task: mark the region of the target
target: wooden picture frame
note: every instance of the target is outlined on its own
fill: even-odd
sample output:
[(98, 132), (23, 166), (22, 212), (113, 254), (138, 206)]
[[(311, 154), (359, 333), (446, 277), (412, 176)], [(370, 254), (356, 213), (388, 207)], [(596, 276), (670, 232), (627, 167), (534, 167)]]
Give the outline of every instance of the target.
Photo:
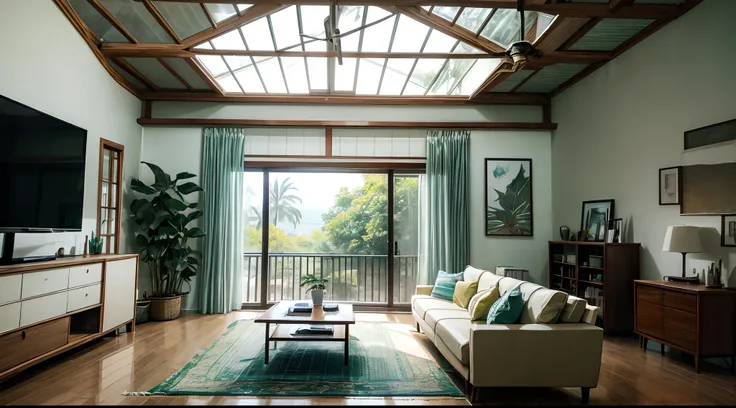
[(682, 166), (676, 166), (659, 169), (659, 193), (659, 205), (680, 205), (682, 193)]
[[(484, 215), (486, 236), (533, 237), (533, 170), (531, 158), (485, 158), (485, 175), (484, 188), (485, 200)], [(510, 208), (509, 202), (513, 203)], [(508, 197), (511, 201), (504, 199)]]
[(726, 215), (722, 215), (721, 220), (721, 247), (736, 247), (736, 214), (728, 214)]
[[(615, 201), (612, 199), (603, 199), (601, 200), (590, 200), (582, 202), (580, 230), (583, 237), (582, 241), (601, 242), (605, 242), (606, 231), (609, 222), (614, 216)], [(594, 220), (591, 220), (591, 214), (594, 210), (599, 215), (604, 212), (604, 220), (599, 220), (600, 216), (596, 216)], [(590, 235), (592, 225), (596, 225), (593, 236)]]

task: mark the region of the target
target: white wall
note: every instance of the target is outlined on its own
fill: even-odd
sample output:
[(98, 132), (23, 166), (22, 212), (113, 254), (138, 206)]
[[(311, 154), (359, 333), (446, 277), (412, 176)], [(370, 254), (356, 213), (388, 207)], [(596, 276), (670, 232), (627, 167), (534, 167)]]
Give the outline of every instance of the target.
[[(104, 138), (125, 145), (124, 176), (124, 194), (131, 178), (137, 175), (140, 155), (141, 129), (135, 122), (140, 113), (140, 102), (115, 82), (100, 64), (86, 43), (51, 0), (3, 0), (0, 15), (0, 48), (2, 55), (0, 62), (0, 94), (88, 130), (82, 233), (52, 234), (17, 234), (14, 256), (50, 255), (63, 246), (68, 254), (75, 245), (77, 254), (83, 253), (84, 236), (96, 228), (96, 215), (99, 150), (99, 139)], [(123, 228), (121, 247), (123, 251), (134, 250), (126, 240), (130, 234)], [(124, 195), (124, 206), (130, 199)]]
[[(728, 39), (736, 38), (736, 26), (732, 21), (736, 11), (736, 2), (729, 0), (708, 0), (597, 71), (553, 100), (553, 120), (559, 124), (552, 141), (552, 163), (554, 194), (554, 228), (566, 224), (573, 230), (579, 230), (582, 200), (614, 198), (616, 217), (630, 221), (629, 242), (639, 242), (643, 245), (641, 277), (649, 279), (681, 273), (681, 255), (661, 252), (666, 226), (680, 224), (705, 226), (706, 253), (689, 255), (695, 260), (688, 262), (689, 274), (694, 266), (700, 272), (710, 261), (722, 258), (731, 270), (736, 266), (736, 251), (720, 247), (720, 216), (680, 217), (678, 206), (658, 206), (658, 168), (736, 159), (734, 146), (683, 154), (683, 131), (736, 118), (736, 81), (734, 77), (736, 54), (726, 51)], [(736, 286), (733, 274), (729, 286)]]

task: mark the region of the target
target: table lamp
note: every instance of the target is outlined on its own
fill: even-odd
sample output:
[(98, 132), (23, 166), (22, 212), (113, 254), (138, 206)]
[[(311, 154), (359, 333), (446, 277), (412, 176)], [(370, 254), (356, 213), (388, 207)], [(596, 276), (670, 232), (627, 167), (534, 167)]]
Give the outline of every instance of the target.
[(668, 252), (678, 252), (682, 254), (682, 277), (672, 276), (666, 276), (667, 280), (681, 282), (688, 282), (699, 283), (698, 277), (686, 277), (686, 257), (687, 253), (699, 253), (703, 251), (702, 244), (700, 238), (699, 227), (680, 225), (668, 227), (664, 240), (663, 251)]

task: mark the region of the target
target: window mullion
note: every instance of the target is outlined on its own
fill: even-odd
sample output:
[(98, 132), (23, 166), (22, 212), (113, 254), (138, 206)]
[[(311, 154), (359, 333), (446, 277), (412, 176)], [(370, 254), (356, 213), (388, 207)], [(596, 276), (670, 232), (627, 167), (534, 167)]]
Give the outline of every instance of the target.
[[(253, 56), (250, 56), (251, 61), (252, 65), (253, 66), (262, 85), (264, 92), (264, 93), (268, 93), (268, 91), (265, 85), (265, 83), (260, 73), (260, 71)], [(247, 51), (248, 49), (249, 51), (249, 47), (242, 31), (239, 27), (238, 29), (238, 33), (239, 32), (242, 40)]]
[[(403, 94), (410, 80), (414, 70), (419, 60), (420, 59), (415, 59), (415, 60), (407, 76), (407, 78), (401, 90), (400, 95), (404, 95)], [(421, 47), (419, 53), (423, 52), (425, 48), (431, 34), (433, 30), (431, 27), (428, 31), (423, 43)]]
[[(304, 38), (300, 35), (303, 34), (303, 25), (301, 11), (301, 6), (297, 4), (297, 17), (298, 25), (300, 36), (300, 43), (302, 51), (306, 51), (305, 47)], [(307, 57), (303, 57), (305, 73), (306, 74), (308, 89), (311, 94), (312, 89), (310, 80)]]
[[(449, 62), (449, 59), (446, 59), (442, 66), (425, 91), (424, 95), (426, 96), (440, 76), (441, 74), (444, 70)], [(460, 42), (458, 41), (457, 41), (450, 51), (452, 53), (456, 48)]]
[[(361, 58), (356, 58), (354, 81), (352, 91), (355, 95), (357, 87), (357, 82)], [(359, 37), (358, 53), (362, 52), (362, 47), (365, 29), (360, 31)], [(361, 27), (366, 25), (368, 10), (368, 6), (364, 6), (363, 17)]]
[[(388, 53), (390, 53), (392, 49), (399, 21), (401, 16), (399, 13), (396, 17), (391, 35), (388, 49)], [(389, 58), (386, 58), (383, 65), (382, 71), (380, 76), (377, 94), (379, 94), (383, 84), (383, 80), (388, 61)]]
[[(275, 35), (272, 23), (271, 15), (266, 16), (273, 45), (275, 51), (277, 48), (277, 43), (276, 45)], [(277, 56), (277, 59), (280, 69), (286, 90), (287, 93), (290, 93), (282, 63), (281, 58)]]

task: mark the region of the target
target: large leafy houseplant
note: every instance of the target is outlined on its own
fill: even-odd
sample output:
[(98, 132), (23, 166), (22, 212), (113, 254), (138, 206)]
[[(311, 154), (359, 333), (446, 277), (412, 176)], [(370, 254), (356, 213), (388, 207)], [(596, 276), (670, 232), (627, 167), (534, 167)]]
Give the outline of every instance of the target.
[(489, 205), (487, 208), (487, 234), (512, 235), (517, 235), (528, 236), (532, 235), (531, 194), (531, 179), (526, 174), (524, 167), (521, 165), (519, 171), (511, 183), (507, 185), (505, 193), (495, 189), (494, 190), (498, 196), (496, 200), (500, 208), (493, 207)]
[[(203, 237), (205, 233), (200, 228), (187, 226), (193, 221), (202, 216), (202, 211), (197, 210), (198, 202), (189, 203), (184, 196), (204, 190), (194, 182), (181, 182), (197, 176), (186, 172), (179, 173), (173, 179), (159, 167), (151, 163), (143, 162), (153, 173), (156, 181), (150, 186), (137, 179), (132, 179), (131, 188), (147, 197), (135, 199), (130, 205), (131, 217), (137, 226), (136, 243), (138, 247), (141, 260), (147, 264), (151, 278), (152, 291), (151, 297), (166, 297), (187, 294), (182, 290), (184, 282), (188, 284), (196, 274), (199, 263), (198, 258), (199, 252), (192, 249), (189, 244), (189, 240)], [(188, 209), (194, 210), (187, 213)]]

